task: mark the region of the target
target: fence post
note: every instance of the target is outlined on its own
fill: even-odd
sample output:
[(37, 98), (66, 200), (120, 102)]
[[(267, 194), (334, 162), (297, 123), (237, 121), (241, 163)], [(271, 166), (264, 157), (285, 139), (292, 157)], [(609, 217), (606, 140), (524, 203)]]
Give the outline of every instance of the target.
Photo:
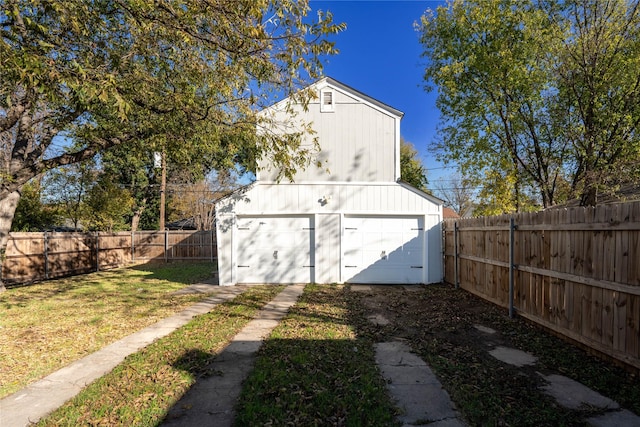
[(458, 235), (459, 230), (458, 229), (458, 223), (456, 220), (454, 223), (454, 285), (455, 289), (459, 289), (459, 268), (458, 264), (459, 264)]
[(133, 231), (131, 231), (131, 262), (135, 261), (135, 232)]
[(96, 231), (95, 234), (95, 238), (96, 258), (96, 272), (100, 271), (100, 264), (99, 255), (100, 251), (99, 236), (99, 231)]
[(168, 262), (168, 237), (169, 233), (167, 229), (165, 229), (164, 232), (164, 250), (165, 262)]
[(512, 216), (510, 219), (509, 238), (510, 238), (509, 249), (509, 317), (513, 319), (515, 317), (514, 308), (514, 272), (515, 268), (514, 255), (515, 231), (517, 227), (515, 224), (515, 220)]
[(49, 247), (48, 235), (47, 231), (45, 231), (43, 236), (44, 254), (44, 264), (45, 280), (49, 280), (49, 266), (48, 257)]

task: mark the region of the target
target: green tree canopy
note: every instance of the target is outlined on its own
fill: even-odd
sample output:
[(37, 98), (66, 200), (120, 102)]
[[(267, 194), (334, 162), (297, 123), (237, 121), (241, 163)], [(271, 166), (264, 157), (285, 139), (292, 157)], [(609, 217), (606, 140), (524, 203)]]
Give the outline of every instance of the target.
[(134, 205), (134, 201), (129, 191), (119, 186), (109, 179), (108, 175), (103, 175), (88, 192), (86, 200), (86, 212), (85, 216), (88, 228), (92, 230), (113, 232), (118, 231), (128, 230), (130, 226), (126, 219)]
[(401, 179), (418, 189), (427, 192), (428, 179), (427, 178), (427, 172), (420, 159), (417, 151), (413, 145), (401, 138), (400, 151), (400, 157)]
[[(640, 16), (637, 1), (616, 0), (604, 1), (599, 0), (554, 2), (540, 0), (454, 1), (423, 16), (419, 28), (426, 60), (425, 79), (438, 90), (437, 104), (443, 115), (436, 149), (442, 161), (458, 161), (465, 176), (481, 182), (485, 175), (510, 177), (511, 187), (503, 189), (513, 202), (501, 204), (521, 210), (534, 190), (540, 204), (546, 207), (558, 202), (560, 183), (571, 182), (570, 197), (581, 196), (584, 204), (595, 204), (598, 185), (613, 184), (610, 172), (637, 169), (639, 140), (637, 136), (640, 117)], [(618, 179), (626, 174), (613, 174)]]
[[(320, 74), (322, 56), (337, 52), (327, 37), (344, 29), (344, 24), (334, 24), (330, 12), (306, 18), (310, 9), (307, 1), (283, 0), (169, 0), (160, 2), (149, 0), (91, 0), (87, 1), (5, 0), (0, 17), (0, 139), (0, 262), (21, 189), (31, 178), (53, 168), (91, 158), (108, 147), (143, 142), (148, 148), (182, 152), (198, 147), (211, 152), (224, 153), (219, 160), (223, 162), (238, 155), (255, 158), (265, 152), (269, 141), (254, 137), (259, 119), (254, 113), (277, 96), (292, 96), (293, 100), (305, 102), (312, 95), (298, 89)], [(303, 165), (300, 157), (276, 151), (278, 164), (286, 171)], [(229, 132), (242, 136), (221, 150), (220, 143)]]
[(80, 229), (83, 221), (86, 217), (85, 202), (86, 196), (95, 183), (98, 175), (95, 163), (92, 159), (77, 163), (63, 166), (48, 172), (43, 180), (43, 190), (45, 194), (45, 198), (49, 204), (57, 206), (61, 216), (72, 224), (73, 228)]
[(15, 213), (15, 217), (12, 226), (12, 231), (21, 231), (25, 232), (40, 231), (47, 229), (55, 224), (59, 217), (59, 213), (55, 206), (48, 205), (43, 203), (41, 195), (41, 187), (38, 180), (32, 180), (23, 187), (22, 194)]

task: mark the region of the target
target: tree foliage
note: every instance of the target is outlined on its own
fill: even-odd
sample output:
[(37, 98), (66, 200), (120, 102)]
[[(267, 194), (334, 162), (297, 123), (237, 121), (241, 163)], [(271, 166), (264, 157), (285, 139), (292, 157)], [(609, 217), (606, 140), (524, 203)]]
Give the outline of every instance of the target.
[(129, 192), (132, 199), (132, 208), (127, 214), (127, 220), (132, 231), (140, 229), (157, 229), (158, 225), (160, 191), (160, 168), (154, 167), (154, 152), (138, 140), (136, 143), (113, 147), (113, 148), (101, 154), (102, 173), (106, 179), (118, 184)]
[[(219, 162), (227, 164), (237, 157), (256, 158), (266, 152), (267, 140), (255, 138), (255, 129), (261, 119), (255, 115), (256, 110), (271, 103), (274, 96), (291, 95), (295, 101), (306, 102), (311, 95), (298, 89), (320, 75), (322, 56), (337, 52), (327, 37), (344, 29), (344, 24), (334, 24), (330, 12), (306, 18), (310, 9), (307, 1), (281, 0), (171, 0), (160, 2), (149, 0), (91, 0), (87, 1), (5, 0), (0, 17), (0, 160), (0, 251), (4, 252), (7, 235), (19, 197), (19, 189), (32, 178), (51, 169), (89, 159), (108, 147), (137, 143), (158, 151), (162, 148), (179, 154), (196, 149), (219, 154)], [(280, 167), (285, 171), (299, 167), (301, 156), (277, 156)], [(229, 133), (240, 136), (225, 146), (225, 136)], [(64, 144), (66, 138), (74, 144)]]
[(621, 183), (621, 177), (639, 178), (640, 168), (640, 1), (598, 1), (592, 0), (588, 2), (569, 2), (565, 13), (555, 19), (566, 29), (557, 69), (561, 124), (564, 137), (570, 142), (573, 149), (571, 182), (572, 188), (579, 192), (582, 205), (596, 205), (598, 192)]
[(56, 224), (59, 217), (59, 213), (55, 206), (48, 205), (42, 202), (41, 187), (38, 180), (33, 180), (23, 186), (21, 197), (17, 207), (14, 220), (12, 224), (12, 231), (20, 231), (24, 232), (39, 231), (45, 230)]
[(65, 220), (73, 224), (73, 228), (81, 229), (82, 222), (86, 217), (86, 205), (85, 203), (87, 194), (94, 185), (98, 175), (95, 163), (91, 159), (78, 163), (62, 166), (52, 170), (47, 173), (43, 182), (43, 188), (45, 195), (45, 199), (49, 204), (57, 206), (58, 210)]
[(426, 169), (423, 165), (414, 146), (410, 143), (401, 138), (400, 151), (400, 158), (401, 178), (402, 180), (423, 191), (428, 191), (427, 188), (428, 182)]
[(129, 214), (134, 204), (134, 200), (129, 192), (112, 181), (104, 174), (99, 181), (89, 190), (86, 200), (86, 215), (87, 225), (88, 229), (112, 232), (127, 230), (131, 228), (126, 218)]
[(555, 2), (540, 0), (501, 0), (488, 2), (478, 1), (453, 1), (423, 15), (419, 29), (426, 59), (425, 79), (438, 90), (437, 104), (443, 114), (436, 149), (442, 160), (459, 162), (464, 176), (481, 181), (486, 174), (509, 177), (510, 188), (504, 188), (514, 209), (520, 210), (527, 204), (533, 190), (541, 206), (550, 206), (560, 201), (557, 197), (568, 193), (558, 188), (564, 183), (571, 182), (570, 197), (581, 196), (584, 204), (594, 204), (598, 186), (615, 183), (605, 178), (613, 171), (637, 169), (639, 140), (637, 136), (640, 117), (640, 17), (637, 1), (602, 1), (598, 0)]

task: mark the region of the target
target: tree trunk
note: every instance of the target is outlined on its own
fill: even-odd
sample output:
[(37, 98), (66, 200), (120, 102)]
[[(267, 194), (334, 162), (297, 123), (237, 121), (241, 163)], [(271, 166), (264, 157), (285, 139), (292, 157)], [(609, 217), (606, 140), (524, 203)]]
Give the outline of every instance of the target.
[(581, 197), (580, 206), (586, 206), (595, 207), (597, 204), (597, 187), (592, 184), (588, 184), (583, 191)]
[(0, 292), (6, 290), (2, 274), (6, 255), (6, 249), (10, 230), (17, 206), (21, 196), (18, 191), (14, 191), (0, 201)]
[(146, 199), (144, 199), (143, 202), (140, 207), (137, 208), (134, 212), (131, 222), (131, 230), (132, 232), (136, 232), (139, 226), (139, 224), (142, 214), (143, 213), (145, 209)]
[(580, 206), (585, 206), (596, 207), (597, 203), (598, 186), (597, 184), (598, 180), (595, 178), (595, 174), (588, 170), (585, 174), (584, 187), (580, 199)]

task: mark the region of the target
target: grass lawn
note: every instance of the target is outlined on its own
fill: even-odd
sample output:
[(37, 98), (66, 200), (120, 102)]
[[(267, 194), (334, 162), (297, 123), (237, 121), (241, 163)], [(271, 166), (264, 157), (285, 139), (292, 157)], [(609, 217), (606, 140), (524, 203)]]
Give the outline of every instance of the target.
[[(351, 291), (348, 285), (307, 285), (303, 294), (259, 350), (255, 367), (244, 384), (237, 408), (236, 425), (285, 425), (396, 426), (396, 409), (391, 403), (374, 360), (373, 343), (402, 339), (432, 367), (469, 425), (511, 425), (523, 426), (556, 425), (577, 426), (603, 411), (589, 406), (573, 410), (561, 407), (539, 388), (545, 384), (541, 376), (558, 373), (574, 379), (617, 401), (623, 407), (640, 414), (640, 381), (622, 369), (597, 359), (521, 319), (509, 319), (505, 310), (449, 286), (437, 285), (406, 288), (398, 286), (372, 286), (370, 290)], [(283, 287), (254, 287), (130, 357), (109, 374), (94, 383), (38, 425), (48, 426), (115, 425), (154, 426), (198, 378), (214, 375), (209, 363), (262, 306), (272, 299)], [(122, 319), (151, 316), (176, 304), (186, 304), (190, 297), (168, 297), (168, 293), (183, 286), (186, 279), (166, 280), (179, 274), (164, 266), (158, 270), (135, 269), (84, 277), (102, 290), (92, 294), (85, 284), (72, 280), (64, 287), (53, 282), (32, 288), (33, 295), (18, 297), (17, 292), (29, 292), (29, 288), (11, 290), (0, 297), (4, 315), (12, 309), (16, 316), (43, 316), (48, 312), (75, 313), (73, 305), (99, 304), (102, 295), (123, 294), (103, 304), (119, 312)], [(488, 353), (498, 345), (528, 351), (539, 358), (535, 366), (517, 368), (499, 361)], [(103, 315), (101, 309), (95, 308), (66, 326), (62, 334), (91, 326), (91, 316)], [(38, 315), (23, 313), (14, 307), (20, 304), (40, 310)], [(388, 320), (389, 324), (372, 324), (366, 318), (376, 314)], [(77, 352), (81, 344), (58, 340), (58, 345)], [(0, 351), (5, 353), (6, 327), (3, 318)], [(113, 290), (135, 280), (144, 285), (132, 285), (127, 292)], [(66, 322), (65, 315), (50, 316), (49, 323)], [(492, 335), (477, 329), (478, 325), (494, 329)], [(100, 328), (94, 325), (93, 333), (84, 329), (84, 340)], [(26, 356), (24, 364), (33, 362)], [(40, 359), (31, 364), (33, 370)]]
[[(260, 351), (256, 366), (244, 387), (238, 410), (237, 425), (395, 425), (395, 410), (386, 393), (384, 382), (375, 365), (372, 340), (356, 336), (347, 289), (341, 286), (308, 285), (302, 297), (272, 334)], [(156, 426), (198, 378), (217, 374), (211, 371), (210, 362), (256, 313), (281, 290), (283, 286), (262, 286), (251, 288), (233, 300), (218, 306), (206, 315), (199, 316), (183, 327), (130, 356), (110, 373), (96, 381), (52, 414), (39, 422), (40, 426), (111, 425)]]
[(373, 341), (356, 335), (350, 304), (347, 288), (340, 286), (308, 285), (300, 299), (262, 347), (254, 370), (244, 385), (237, 412), (236, 425), (279, 425), (313, 426), (326, 425), (353, 426), (394, 426), (395, 409), (386, 393), (384, 381), (377, 370), (374, 358)]
[(191, 264), (171, 264), (143, 265), (44, 282), (26, 287), (12, 288), (0, 294), (0, 386), (0, 399), (66, 365), (163, 318), (176, 313), (204, 297), (202, 295), (172, 296), (173, 291), (210, 277), (214, 266), (210, 263), (199, 263)]
[(186, 325), (127, 358), (111, 372), (88, 386), (83, 391), (36, 425), (45, 426), (110, 425), (130, 426), (155, 426), (162, 421), (167, 412), (199, 378), (217, 374), (209, 367), (211, 361), (246, 324), (252, 319), (256, 312), (272, 299), (284, 287), (280, 286), (260, 286), (251, 288), (231, 301), (218, 305), (208, 313), (195, 318)]

